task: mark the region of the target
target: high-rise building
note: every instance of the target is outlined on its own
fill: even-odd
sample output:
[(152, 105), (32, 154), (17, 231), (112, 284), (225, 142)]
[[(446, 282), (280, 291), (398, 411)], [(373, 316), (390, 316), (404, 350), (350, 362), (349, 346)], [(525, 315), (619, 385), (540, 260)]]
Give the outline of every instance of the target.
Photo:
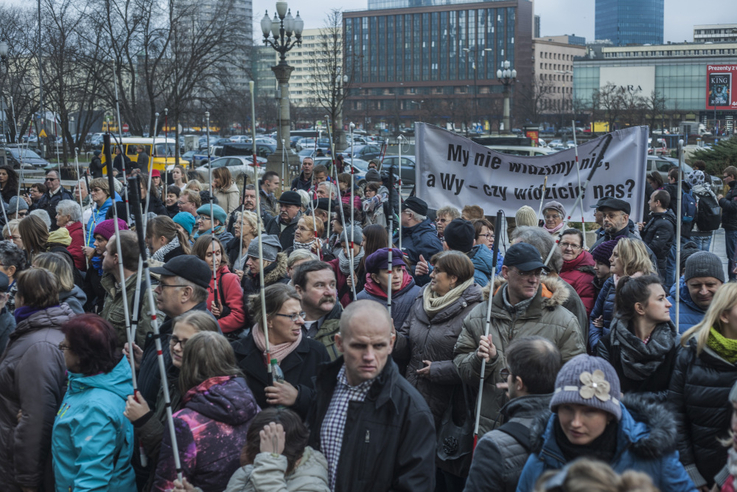
[(539, 112), (543, 114), (569, 113), (573, 111), (573, 58), (585, 56), (586, 52), (586, 46), (565, 42), (569, 36), (552, 36), (554, 37), (535, 38), (533, 42), (535, 87)]
[(651, 44), (662, 44), (664, 39), (664, 0), (596, 0), (595, 7), (595, 40), (610, 40), (614, 46), (621, 46)]
[(375, 10), (392, 9), (405, 8), (428, 7), (434, 6), (449, 5), (495, 1), (501, 1), (499, 0), (368, 0), (368, 10)]
[(700, 25), (695, 25), (693, 37), (694, 42), (733, 42), (737, 41), (737, 24), (722, 24)]

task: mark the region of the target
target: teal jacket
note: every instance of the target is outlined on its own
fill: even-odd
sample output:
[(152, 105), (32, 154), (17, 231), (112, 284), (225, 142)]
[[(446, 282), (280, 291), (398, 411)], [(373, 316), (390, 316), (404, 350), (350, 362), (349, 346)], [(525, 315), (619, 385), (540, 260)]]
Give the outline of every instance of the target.
[(130, 364), (124, 356), (112, 371), (91, 376), (68, 372), (68, 388), (55, 420), (52, 437), (52, 450), (56, 492), (76, 491), (131, 491), (136, 490), (134, 473), (130, 463), (134, 444), (133, 426), (123, 414), (127, 396), (133, 393)]

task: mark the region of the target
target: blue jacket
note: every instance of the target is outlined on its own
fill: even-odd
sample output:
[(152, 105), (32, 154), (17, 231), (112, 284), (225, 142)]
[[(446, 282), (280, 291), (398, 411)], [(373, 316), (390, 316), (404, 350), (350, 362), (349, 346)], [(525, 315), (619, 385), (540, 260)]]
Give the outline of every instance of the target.
[(93, 247), (94, 239), (94, 228), (100, 223), (106, 219), (106, 215), (113, 203), (112, 198), (108, 198), (101, 207), (94, 206), (91, 210), (91, 215), (85, 230), (87, 235), (85, 242), (88, 247)]
[[(659, 490), (673, 492), (689, 492), (697, 490), (679, 460), (676, 445), (677, 432), (673, 416), (662, 405), (652, 402), (639, 395), (627, 395), (620, 404), (622, 411), (622, 418), (618, 425), (616, 456), (609, 464), (616, 473), (632, 470), (647, 474)], [(561, 469), (567, 464), (555, 438), (554, 422), (558, 415), (553, 415), (548, 418), (544, 432), (540, 434), (541, 426), (531, 429), (531, 438), (533, 454), (529, 457), (518, 482), (517, 492), (531, 492), (537, 480), (545, 471)]]
[[(414, 303), (416, 297), (420, 294), (422, 289), (416, 285), (413, 279), (409, 284), (392, 295), (392, 305), (391, 316), (395, 327), (401, 327), (406, 319)], [(376, 301), (384, 306), (388, 305), (386, 296), (380, 297), (370, 293), (364, 289), (356, 294), (356, 300), (366, 299)], [(373, 282), (367, 273), (367, 282)], [(406, 275), (410, 275), (407, 271)]]
[[(433, 226), (431, 220), (427, 219), (426, 220), (412, 227), (403, 227), (402, 232), (402, 247), (404, 254), (406, 254), (412, 267), (412, 273), (414, 273), (414, 267), (419, 261), (421, 255), (429, 262), (433, 255), (443, 250), (443, 246), (437, 235), (437, 231)], [(399, 244), (398, 234), (394, 238), (394, 244)], [(424, 285), (416, 278), (414, 279), (420, 285)]]
[(133, 393), (129, 361), (124, 356), (112, 371), (91, 376), (68, 372), (68, 388), (55, 420), (52, 437), (52, 450), (56, 491), (63, 492), (70, 490), (77, 492), (86, 491), (135, 490), (135, 476), (130, 464), (134, 441), (133, 426), (123, 414), (127, 396)]
[[(690, 296), (690, 292), (682, 276), (678, 284), (680, 289), (680, 304), (678, 330), (681, 335), (686, 331), (703, 320), (706, 311), (697, 306)], [(676, 323), (676, 313), (675, 292), (676, 284), (674, 284), (671, 290), (668, 300), (672, 305), (670, 309), (670, 316), (672, 321)]]
[[(473, 263), (474, 267), (474, 277), (475, 283), (484, 288), (488, 283), (490, 279), (493, 266), (493, 252), (485, 245), (481, 244), (473, 247), (469, 256)], [(501, 252), (497, 252), (497, 263), (496, 274), (500, 273), (503, 262), (503, 257)]]
[[(609, 277), (605, 282), (596, 300), (596, 302), (590, 316), (589, 329), (589, 347), (593, 350), (595, 350), (600, 338), (608, 336), (609, 332), (609, 327), (613, 316), (615, 295), (616, 291), (613, 277)], [(598, 328), (594, 325), (593, 320), (597, 319), (599, 316), (603, 316), (604, 324), (604, 328)]]

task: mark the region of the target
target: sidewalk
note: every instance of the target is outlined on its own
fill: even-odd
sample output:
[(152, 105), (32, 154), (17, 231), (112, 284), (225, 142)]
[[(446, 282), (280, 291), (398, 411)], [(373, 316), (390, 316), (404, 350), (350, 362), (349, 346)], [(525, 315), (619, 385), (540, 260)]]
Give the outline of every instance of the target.
[(719, 228), (716, 232), (715, 230), (715, 235), (712, 241), (710, 251), (717, 255), (722, 262), (725, 274), (725, 280), (729, 277), (727, 272), (727, 268), (728, 260), (726, 255), (725, 238), (724, 229)]

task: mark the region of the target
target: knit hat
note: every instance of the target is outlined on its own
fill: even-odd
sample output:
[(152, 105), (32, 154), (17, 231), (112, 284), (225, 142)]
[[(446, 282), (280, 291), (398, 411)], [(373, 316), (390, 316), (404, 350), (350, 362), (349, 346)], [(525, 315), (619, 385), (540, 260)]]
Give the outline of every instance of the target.
[(300, 196), (297, 192), (293, 191), (284, 191), (278, 199), (278, 203), (286, 205), (293, 205), (301, 207), (302, 205), (302, 200)]
[(705, 176), (703, 171), (698, 170), (694, 170), (687, 174), (686, 180), (692, 187), (698, 185), (703, 185), (705, 181)]
[(367, 182), (382, 182), (381, 176), (379, 172), (375, 169), (371, 169), (366, 173), (365, 178)]
[[(381, 248), (365, 258), (365, 266), (366, 272), (370, 274), (373, 273), (378, 274), (380, 270), (389, 268), (389, 259), (388, 261), (389, 248)], [(402, 266), (406, 265), (404, 261), (402, 252), (397, 248), (392, 248), (392, 266)]]
[(608, 240), (610, 241), (605, 241), (595, 248), (591, 253), (595, 261), (608, 265), (610, 264), (610, 258), (612, 254), (614, 248), (619, 240)]
[(536, 212), (530, 206), (524, 205), (516, 212), (515, 217), (516, 222), (515, 223), (516, 227), (527, 226), (538, 226), (538, 218)]
[(621, 420), (622, 412), (620, 404), (621, 393), (619, 380), (615, 370), (609, 362), (602, 358), (581, 354), (565, 363), (556, 377), (554, 394), (550, 402), (550, 410), (556, 413), (558, 407), (563, 404), (578, 404), (608, 412), (614, 416), (617, 421)]
[(93, 151), (93, 153), (95, 156), (99, 156), (101, 155), (101, 151), (98, 149), (97, 149)]
[(560, 202), (554, 201), (550, 201), (543, 206), (543, 213), (547, 210), (554, 210), (560, 214), (561, 218), (565, 218), (566, 214), (565, 208), (563, 206)]
[[(102, 236), (105, 240), (109, 240), (115, 233), (114, 219), (108, 219), (101, 222), (96, 226), (94, 230), (93, 235), (98, 235)], [(119, 230), (129, 230), (127, 225), (122, 219), (118, 219), (118, 226)]]
[[(266, 261), (272, 262), (276, 261), (277, 255), (282, 249), (279, 239), (276, 235), (270, 235), (262, 234), (262, 247), (263, 255), (262, 259)], [(250, 242), (247, 253), (247, 256), (255, 258), (259, 258), (259, 245), (258, 236)]]
[[(218, 205), (212, 205), (212, 211), (214, 218), (222, 224), (226, 224), (227, 220), (227, 215), (224, 209)], [(198, 208), (197, 211), (198, 215), (210, 216), (210, 205), (211, 204), (207, 203)]]
[(196, 223), (196, 219), (191, 213), (187, 212), (179, 212), (173, 217), (173, 221), (177, 224), (181, 225), (190, 236)]
[(17, 196), (12, 196), (8, 204), (7, 209), (8, 213), (16, 213), (16, 206), (18, 209), (18, 211), (23, 210), (28, 210), (28, 204), (22, 199), (19, 200)]
[(340, 239), (341, 243), (345, 241), (347, 236), (349, 242), (351, 240), (356, 244), (363, 244), (363, 231), (360, 225), (347, 225), (344, 230), (346, 234), (340, 233)]
[(67, 247), (71, 244), (72, 240), (70, 235), (68, 231), (65, 227), (61, 227), (55, 231), (49, 233), (47, 243), (55, 244), (59, 244)]
[(473, 249), (475, 236), (475, 229), (471, 222), (460, 218), (456, 218), (449, 223), (446, 227), (443, 234), (446, 243), (449, 249), (459, 251), (463, 253), (468, 253)]
[(701, 277), (712, 277), (718, 279), (723, 283), (725, 282), (723, 265), (718, 256), (712, 253), (705, 251), (701, 251), (691, 255), (686, 262), (685, 266), (684, 277), (687, 282), (690, 278)]

